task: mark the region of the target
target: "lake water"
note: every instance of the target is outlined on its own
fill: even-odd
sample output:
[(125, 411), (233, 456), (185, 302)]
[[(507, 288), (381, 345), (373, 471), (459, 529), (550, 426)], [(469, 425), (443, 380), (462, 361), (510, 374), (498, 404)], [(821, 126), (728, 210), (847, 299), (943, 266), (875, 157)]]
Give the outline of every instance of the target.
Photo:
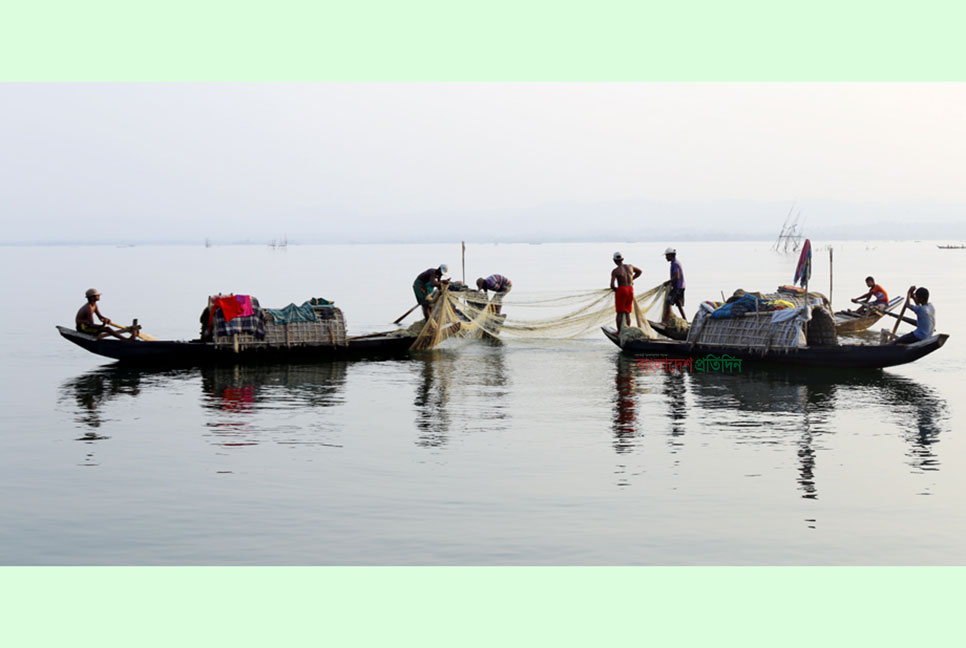
[[(460, 279), (460, 245), (242, 246), (6, 247), (0, 258), (6, 293), (0, 348), (6, 370), (0, 376), (0, 486), (0, 563), (8, 565), (757, 565), (962, 564), (966, 559), (966, 456), (963, 370), (966, 308), (957, 298), (966, 277), (966, 250), (938, 250), (934, 242), (849, 242), (815, 243), (812, 289), (829, 292), (828, 244), (835, 250), (833, 303), (840, 308), (865, 290), (863, 279), (870, 273), (895, 297), (915, 283), (931, 289), (939, 331), (952, 335), (944, 348), (913, 364), (877, 372), (841, 373), (763, 370), (746, 365), (740, 374), (669, 374), (644, 372), (595, 330), (578, 340), (506, 340), (502, 346), (472, 342), (403, 359), (300, 365), (150, 371), (120, 368), (59, 338), (53, 325), (69, 325), (89, 286), (102, 290), (101, 310), (117, 322), (138, 317), (146, 331), (160, 338), (190, 339), (208, 294), (231, 291), (256, 295), (264, 306), (279, 307), (315, 296), (333, 299), (344, 311), (351, 334), (383, 330), (412, 305), (411, 281), (418, 271), (445, 262)], [(638, 286), (651, 287), (668, 276), (662, 243), (468, 245), (468, 278), (499, 272), (513, 278), (515, 298), (606, 287), (615, 248), (645, 273)], [(699, 299), (791, 283), (796, 257), (771, 252), (769, 242), (703, 243), (679, 244), (691, 316)]]

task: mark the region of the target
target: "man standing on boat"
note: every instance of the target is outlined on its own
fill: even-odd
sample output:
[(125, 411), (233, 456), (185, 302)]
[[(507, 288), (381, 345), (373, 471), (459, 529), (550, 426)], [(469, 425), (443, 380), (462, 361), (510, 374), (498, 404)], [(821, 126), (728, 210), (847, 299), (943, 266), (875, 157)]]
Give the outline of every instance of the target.
[(499, 314), (501, 310), (501, 305), (502, 299), (512, 288), (512, 283), (509, 278), (498, 274), (494, 274), (484, 278), (478, 278), (476, 282), (477, 289), (485, 293), (492, 290), (495, 294), (493, 298), (496, 313)]
[[(129, 338), (125, 338), (117, 332), (110, 328), (111, 320), (101, 314), (97, 305), (102, 293), (92, 288), (85, 292), (87, 303), (80, 308), (75, 317), (75, 326), (77, 331), (100, 338), (110, 335), (119, 339), (133, 339), (134, 334)], [(103, 324), (97, 325), (94, 320), (95, 314)]]
[(430, 268), (419, 274), (414, 281), (413, 286), (414, 293), (418, 303), (422, 308), (424, 319), (428, 319), (430, 314), (429, 297), (441, 284), (446, 282), (442, 278), (448, 271), (448, 265), (442, 264), (437, 268)]
[(610, 286), (611, 290), (615, 291), (615, 298), (616, 322), (618, 333), (622, 328), (624, 324), (630, 325), (630, 314), (634, 304), (633, 280), (641, 276), (642, 270), (630, 264), (624, 264), (622, 254), (616, 251), (613, 255), (613, 261), (617, 267), (612, 272)]
[[(935, 313), (933, 305), (929, 303), (929, 292), (927, 288), (911, 286), (907, 294), (906, 306), (917, 314), (917, 327), (915, 331), (904, 335), (895, 340), (894, 344), (911, 344), (925, 339), (933, 335), (935, 330)], [(909, 304), (910, 299), (916, 302), (913, 304)]]
[(673, 306), (677, 306), (683, 320), (687, 321), (684, 310), (684, 303), (685, 283), (683, 271), (680, 263), (676, 258), (676, 250), (672, 247), (668, 247), (665, 251), (666, 260), (670, 263), (670, 279), (663, 284), (670, 288), (664, 307), (664, 311), (662, 317), (662, 321), (667, 324), (671, 314), (671, 310)]
[(888, 294), (881, 286), (877, 284), (872, 276), (868, 276), (864, 281), (869, 289), (867, 293), (851, 300), (854, 303), (861, 304), (860, 312), (865, 312), (870, 299), (874, 298), (873, 306), (881, 310), (885, 310), (888, 306), (889, 302)]

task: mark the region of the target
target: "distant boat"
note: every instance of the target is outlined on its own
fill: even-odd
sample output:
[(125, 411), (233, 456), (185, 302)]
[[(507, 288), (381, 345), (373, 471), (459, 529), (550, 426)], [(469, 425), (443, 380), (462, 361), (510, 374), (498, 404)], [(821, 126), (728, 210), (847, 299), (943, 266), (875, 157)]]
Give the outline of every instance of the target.
[(966, 245), (937, 245), (937, 248), (942, 249), (966, 249)]

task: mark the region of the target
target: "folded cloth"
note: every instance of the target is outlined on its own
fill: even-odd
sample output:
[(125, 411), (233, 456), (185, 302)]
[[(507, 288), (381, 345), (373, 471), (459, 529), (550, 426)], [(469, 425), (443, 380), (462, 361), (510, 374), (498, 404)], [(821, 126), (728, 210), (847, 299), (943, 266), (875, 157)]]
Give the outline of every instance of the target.
[(763, 301), (750, 294), (746, 294), (733, 302), (727, 303), (714, 311), (710, 316), (714, 319), (719, 319), (737, 317), (741, 316), (748, 312), (759, 310), (758, 305)]
[[(257, 299), (252, 298), (253, 315), (247, 316), (237, 315), (227, 320), (222, 309), (216, 309), (213, 316), (214, 332), (215, 337), (223, 337), (237, 334), (252, 333), (256, 339), (261, 340), (265, 337), (265, 313), (259, 306)], [(233, 298), (228, 299), (237, 305), (238, 301)]]

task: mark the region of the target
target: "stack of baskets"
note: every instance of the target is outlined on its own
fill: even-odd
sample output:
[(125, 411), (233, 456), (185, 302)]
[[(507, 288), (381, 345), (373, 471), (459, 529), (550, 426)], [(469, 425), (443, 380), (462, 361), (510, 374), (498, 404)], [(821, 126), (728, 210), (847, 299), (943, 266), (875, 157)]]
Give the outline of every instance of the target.
[(271, 314), (266, 314), (266, 336), (263, 343), (269, 346), (283, 346), (281, 347), (312, 345), (337, 345), (344, 346), (346, 342), (345, 326), (344, 317), (341, 310), (333, 306), (313, 307), (319, 320), (309, 322), (301, 321), (277, 323)]
[(317, 321), (303, 321), (277, 322), (270, 312), (264, 311), (265, 325), (265, 338), (259, 339), (252, 333), (242, 333), (224, 336), (216, 336), (213, 340), (216, 345), (243, 348), (284, 348), (298, 346), (343, 346), (347, 345), (345, 321), (342, 311), (334, 306), (312, 306), (317, 318)]

